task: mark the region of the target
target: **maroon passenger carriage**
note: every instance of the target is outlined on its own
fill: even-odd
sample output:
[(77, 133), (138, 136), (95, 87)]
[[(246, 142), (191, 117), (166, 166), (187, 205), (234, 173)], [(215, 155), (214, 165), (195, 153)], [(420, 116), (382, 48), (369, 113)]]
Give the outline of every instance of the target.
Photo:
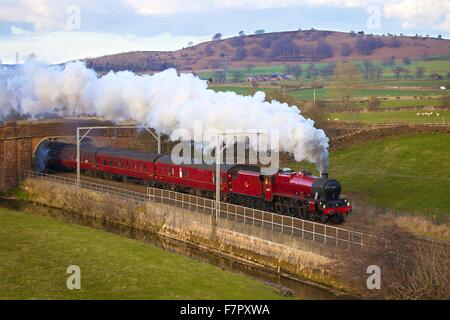
[[(280, 214), (307, 219), (319, 219), (323, 222), (330, 220), (337, 223), (345, 220), (345, 216), (349, 214), (352, 208), (348, 200), (340, 196), (342, 188), (337, 180), (329, 179), (326, 174), (319, 178), (307, 172), (294, 172), (289, 169), (280, 169), (275, 175), (262, 175), (259, 166), (238, 165), (221, 165), (220, 182), (221, 197), (223, 201), (255, 208), (276, 212)], [(137, 182), (153, 187), (173, 190), (205, 197), (213, 198), (215, 194), (215, 165), (197, 164), (174, 164), (169, 155), (139, 152), (109, 148), (102, 148), (86, 145), (80, 145), (80, 169), (83, 174), (114, 180), (130, 181)], [(60, 171), (76, 171), (76, 145), (50, 141), (45, 141), (37, 148), (35, 156), (35, 166), (38, 171), (44, 171), (50, 169)]]

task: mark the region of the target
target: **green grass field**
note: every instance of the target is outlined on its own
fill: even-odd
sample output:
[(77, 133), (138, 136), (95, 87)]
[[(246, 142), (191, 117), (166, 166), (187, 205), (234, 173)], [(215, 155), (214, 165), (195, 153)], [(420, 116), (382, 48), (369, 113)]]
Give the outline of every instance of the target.
[[(344, 193), (350, 193), (367, 202), (378, 207), (395, 209), (400, 211), (441, 215), (450, 213), (450, 134), (424, 134), (411, 136), (386, 139), (355, 146), (349, 149), (332, 152), (330, 156), (330, 177), (338, 179), (343, 186)], [(294, 169), (304, 168), (305, 164), (292, 163), (288, 165)], [(315, 171), (311, 165), (306, 165), (307, 169)]]
[(450, 123), (450, 111), (438, 111), (433, 112), (433, 115), (427, 116), (417, 116), (417, 111), (407, 111), (385, 112), (370, 112), (350, 113), (346, 112), (334, 113), (329, 114), (328, 117), (331, 120), (348, 121), (372, 123), (434, 123), (439, 124), (446, 123)]
[[(422, 90), (390, 89), (354, 89), (352, 94), (354, 98), (363, 98), (373, 96), (392, 98), (396, 100), (384, 101), (381, 103), (387, 103), (387, 106), (395, 107), (402, 106), (411, 106), (434, 105), (438, 104), (438, 100), (434, 99), (428, 99), (428, 97), (439, 96), (441, 92), (437, 90)], [(254, 90), (248, 85), (235, 85), (232, 84), (228, 85), (215, 85), (210, 87), (212, 90), (225, 92), (228, 91), (234, 92), (241, 95), (250, 95)], [(288, 92), (295, 98), (301, 100), (313, 100), (314, 96), (314, 89), (307, 88), (303, 89), (297, 89)], [(329, 99), (333, 97), (331, 89), (325, 88), (315, 89), (316, 99)], [(427, 97), (427, 99), (407, 99), (397, 100), (396, 97), (415, 97), (413, 96), (422, 97), (420, 96)], [(261, 91), (274, 90), (270, 88), (259, 87), (256, 90)]]
[[(410, 99), (406, 98), (400, 99), (396, 99), (382, 100), (379, 108), (389, 108), (410, 107), (433, 106), (438, 106), (441, 104), (439, 100), (433, 99), (430, 97), (423, 99), (420, 98), (416, 99)], [(367, 99), (363, 99), (366, 101), (362, 102), (362, 101), (355, 103), (354, 108), (367, 108), (368, 104)]]
[[(207, 264), (136, 241), (105, 232), (78, 225), (60, 222), (51, 218), (0, 208), (0, 299), (278, 299), (282, 298), (273, 288), (244, 276), (228, 272)], [(68, 290), (66, 286), (67, 276), (66, 270), (69, 265), (78, 265), (81, 270), (81, 290)]]
[(367, 81), (366, 83), (370, 85), (383, 86), (389, 86), (402, 88), (406, 87), (418, 87), (427, 88), (438, 89), (442, 86), (450, 85), (450, 79), (445, 80), (395, 80), (373, 81)]

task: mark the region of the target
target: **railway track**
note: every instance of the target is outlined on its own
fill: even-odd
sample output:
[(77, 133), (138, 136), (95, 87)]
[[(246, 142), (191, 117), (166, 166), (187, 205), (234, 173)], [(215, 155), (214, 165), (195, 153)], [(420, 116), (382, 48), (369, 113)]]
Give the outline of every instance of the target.
[[(352, 245), (376, 246), (378, 247), (383, 246), (388, 247), (386, 241), (370, 234), (370, 229), (367, 229), (363, 232), (321, 223), (284, 216), (273, 213), (226, 203), (221, 203), (219, 214), (219, 218), (264, 228), (314, 241), (331, 244), (338, 246), (344, 245), (349, 248)], [(120, 190), (131, 191), (135, 200), (145, 200), (150, 197), (153, 201), (203, 213), (210, 215), (215, 214), (215, 201), (211, 199), (199, 197), (167, 190), (151, 188), (139, 184), (115, 181), (81, 175), (81, 181), (86, 183), (88, 189), (92, 189), (92, 186), (105, 186), (105, 191), (108, 192), (106, 186), (113, 187), (113, 192), (120, 193)], [(416, 237), (417, 241), (424, 244), (431, 244), (446, 247), (450, 251), (450, 243), (422, 237)], [(76, 180), (76, 174), (68, 172), (51, 172), (52, 176), (70, 179), (73, 184)], [(152, 189), (153, 197), (149, 193), (149, 189)]]

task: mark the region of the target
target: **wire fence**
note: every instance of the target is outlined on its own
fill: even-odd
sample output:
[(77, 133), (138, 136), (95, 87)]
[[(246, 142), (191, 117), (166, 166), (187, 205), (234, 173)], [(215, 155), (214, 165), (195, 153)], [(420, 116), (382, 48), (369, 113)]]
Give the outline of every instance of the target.
[[(343, 228), (288, 216), (281, 215), (274, 213), (227, 203), (220, 201), (217, 219), (227, 220), (263, 228), (309, 240), (337, 247), (343, 247), (348, 248), (352, 246), (375, 246), (386, 245), (381, 239), (371, 235)], [(173, 206), (210, 215), (216, 215), (215, 200), (177, 192), (149, 187), (147, 193), (150, 201)]]
[[(331, 247), (348, 249), (354, 247), (389, 247), (388, 243), (383, 239), (373, 235), (339, 227), (282, 215), (274, 213), (227, 203), (220, 202), (217, 219), (231, 221), (269, 230), (320, 243)], [(79, 184), (80, 188), (108, 194), (124, 200), (130, 199), (143, 203), (147, 201), (164, 204), (212, 216), (216, 216), (215, 200), (172, 191), (147, 187), (147, 194), (123, 188), (81, 180)], [(61, 183), (77, 187), (77, 180), (72, 178), (49, 174), (29, 171), (25, 173), (25, 177), (47, 181)], [(432, 243), (450, 250), (450, 243), (422, 237), (416, 237), (417, 241), (424, 243)]]
[[(241, 206), (223, 202), (221, 202), (217, 217), (218, 220), (226, 220), (269, 230), (320, 243), (325, 245), (342, 248), (350, 248), (353, 246), (375, 246), (386, 245), (381, 239), (371, 235), (331, 225), (324, 224), (251, 208)], [(168, 205), (212, 216), (216, 216), (215, 200), (196, 196), (173, 191), (147, 187), (147, 194), (113, 186), (85, 181), (81, 180), (78, 187), (96, 192), (107, 193), (121, 199), (132, 199), (139, 202), (144, 202), (149, 201)], [(26, 177), (31, 178), (54, 182), (63, 183), (67, 185), (77, 186), (77, 180), (72, 178), (31, 171), (26, 173)]]

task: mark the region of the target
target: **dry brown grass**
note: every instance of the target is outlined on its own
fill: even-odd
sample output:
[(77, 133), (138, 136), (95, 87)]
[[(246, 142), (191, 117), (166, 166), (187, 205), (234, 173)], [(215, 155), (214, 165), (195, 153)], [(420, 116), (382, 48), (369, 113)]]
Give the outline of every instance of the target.
[[(449, 247), (431, 241), (418, 241), (415, 236), (389, 221), (382, 221), (372, 228), (371, 233), (383, 239), (382, 243), (387, 243), (387, 246), (354, 248), (351, 252), (342, 255), (340, 261), (339, 275), (357, 289), (358, 293), (366, 297), (385, 299), (450, 299), (450, 285), (449, 276), (450, 272)], [(366, 281), (369, 276), (366, 272), (368, 265), (380, 266), (382, 283), (380, 290), (369, 290), (366, 286)]]
[(22, 187), (29, 194), (32, 201), (44, 205), (63, 209), (67, 211), (79, 213), (90, 217), (136, 228), (150, 230), (156, 232), (160, 229), (164, 222), (164, 216), (153, 216), (149, 217), (145, 205), (131, 199), (120, 199), (111, 195), (100, 192), (96, 192), (51, 182), (39, 181), (28, 179), (23, 182)]
[(419, 236), (425, 236), (433, 239), (446, 241), (450, 241), (450, 227), (449, 223), (444, 222), (440, 223), (433, 222), (430, 218), (417, 216), (405, 215), (398, 215), (391, 218), (395, 224), (399, 227)]
[[(393, 210), (386, 210), (374, 207), (363, 202), (354, 201), (354, 211), (353, 215), (349, 218), (345, 224), (346, 228), (356, 229), (362, 231), (371, 232), (381, 223), (393, 225), (418, 237), (424, 237), (440, 241), (450, 241), (450, 229), (449, 216), (443, 216), (438, 220), (431, 216), (420, 216), (402, 212), (397, 212)], [(351, 197), (354, 200), (354, 196)]]

